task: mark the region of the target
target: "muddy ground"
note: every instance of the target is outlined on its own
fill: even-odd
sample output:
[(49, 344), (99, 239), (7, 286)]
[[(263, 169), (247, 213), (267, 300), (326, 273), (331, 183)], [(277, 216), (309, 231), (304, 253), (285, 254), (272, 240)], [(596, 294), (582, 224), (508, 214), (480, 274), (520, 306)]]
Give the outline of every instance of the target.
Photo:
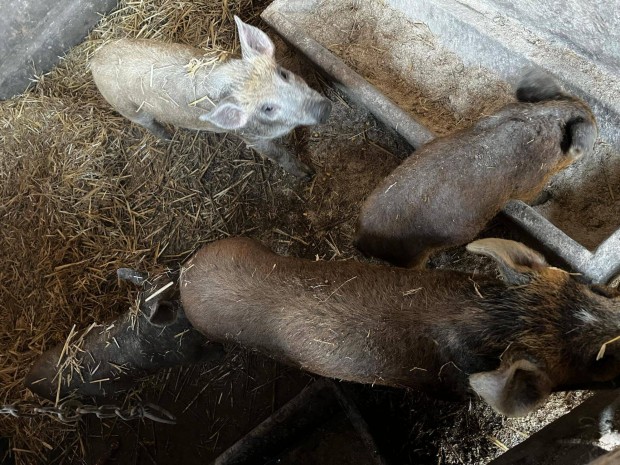
[[(309, 184), (295, 179), (250, 150), (234, 137), (178, 130), (172, 143), (163, 143), (117, 115), (99, 95), (88, 73), (87, 62), (94, 49), (110, 38), (137, 35), (204, 46), (232, 47), (232, 12), (259, 25), (257, 16), (268, 2), (202, 0), (187, 3), (159, 0), (151, 2), (122, 2), (118, 12), (105, 19), (85, 43), (73, 50), (52, 73), (40, 78), (25, 95), (0, 104), (0, 215), (2, 222), (0, 257), (4, 266), (0, 271), (0, 380), (2, 401), (33, 400), (20, 384), (29, 366), (42, 351), (64, 341), (73, 325), (83, 329), (93, 321), (109, 321), (127, 310), (135, 297), (135, 290), (117, 281), (114, 270), (122, 265), (149, 271), (178, 265), (202, 244), (224, 237), (246, 235), (259, 239), (280, 253), (328, 260), (363, 259), (350, 244), (360, 204), (376, 184), (408, 154), (410, 149), (398, 136), (375, 121), (368, 112), (343, 98), (308, 64), (278, 39), (276, 43), (280, 59), (330, 98), (335, 106), (328, 124), (296, 131), (290, 142), (316, 170), (318, 176)], [(90, 420), (71, 427), (46, 419), (0, 419), (0, 434), (11, 437), (17, 464), (57, 463), (95, 463), (118, 438), (120, 449), (108, 463), (138, 464), (205, 463), (215, 457), (307, 385), (314, 377), (249, 351), (235, 349), (223, 364), (169, 370), (149, 380), (119, 402), (149, 401), (165, 407), (180, 417), (177, 426)], [(371, 386), (354, 386), (355, 397), (383, 454), (394, 463), (482, 465), (579, 403), (588, 393), (558, 394), (543, 408), (522, 420), (506, 420), (476, 400), (466, 404), (441, 402), (417, 393)], [(433, 258), (433, 265), (495, 273), (490, 262), (466, 254), (461, 247)], [(348, 429), (336, 420), (329, 436), (334, 449), (322, 450), (321, 463), (348, 463), (338, 445), (347, 441)], [(497, 219), (482, 234), (520, 239), (520, 233)], [(445, 104), (441, 114), (447, 131), (466, 123), (455, 109)], [(420, 106), (438, 98), (422, 89), (418, 95)], [(599, 213), (602, 228), (608, 227), (607, 209)], [(612, 185), (612, 194), (620, 197), (617, 185)], [(323, 442), (313, 435), (308, 441)]]

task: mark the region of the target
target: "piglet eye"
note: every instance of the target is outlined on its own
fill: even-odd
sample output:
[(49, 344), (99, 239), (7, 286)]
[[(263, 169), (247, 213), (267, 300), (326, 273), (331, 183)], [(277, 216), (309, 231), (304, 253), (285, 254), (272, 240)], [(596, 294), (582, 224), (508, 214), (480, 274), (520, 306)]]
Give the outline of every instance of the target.
[(267, 104), (262, 107), (262, 112), (267, 114), (271, 114), (274, 110), (274, 106), (272, 105)]
[(289, 77), (289, 73), (285, 70), (283, 69), (279, 69), (279, 73), (283, 80), (288, 81), (290, 76)]

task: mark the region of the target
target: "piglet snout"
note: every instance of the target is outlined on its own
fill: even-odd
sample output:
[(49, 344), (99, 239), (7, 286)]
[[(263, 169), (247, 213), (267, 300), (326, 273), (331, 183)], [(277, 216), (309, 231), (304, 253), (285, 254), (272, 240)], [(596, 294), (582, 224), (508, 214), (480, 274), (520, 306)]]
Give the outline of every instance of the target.
[(312, 116), (315, 120), (315, 124), (320, 124), (325, 123), (328, 119), (331, 113), (332, 106), (331, 102), (327, 99), (323, 98), (323, 99), (312, 102), (309, 107), (309, 111)]

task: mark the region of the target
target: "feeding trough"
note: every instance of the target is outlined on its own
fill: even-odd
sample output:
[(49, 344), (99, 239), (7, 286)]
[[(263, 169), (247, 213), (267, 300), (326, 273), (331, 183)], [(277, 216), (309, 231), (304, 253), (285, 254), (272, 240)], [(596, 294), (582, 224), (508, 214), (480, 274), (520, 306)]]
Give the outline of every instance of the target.
[[(349, 1), (333, 2), (276, 0), (262, 14), (263, 19), (328, 75), (339, 89), (356, 102), (367, 107), (378, 119), (398, 132), (415, 148), (431, 140), (435, 133), (451, 132), (447, 127), (436, 127), (434, 119), (439, 109), (433, 104), (442, 100), (444, 113), (453, 112), (452, 128), (467, 127), (466, 120), (509, 101), (510, 86), (494, 73), (464, 67), (457, 56), (432, 43), (435, 39), (425, 25), (412, 20), (408, 2), (367, 2)], [(618, 227), (616, 211), (618, 207), (609, 178), (612, 174), (604, 173), (611, 198), (609, 211), (605, 212), (607, 224), (599, 234), (598, 246), (581, 245), (537, 210), (519, 201), (510, 201), (503, 210), (505, 214), (559, 258), (594, 283), (608, 283), (620, 270), (620, 230), (612, 231)], [(570, 189), (574, 179), (582, 180), (593, 170), (584, 163), (585, 168), (563, 177), (559, 191)], [(616, 155), (611, 144), (602, 143), (593, 156), (595, 160)], [(607, 125), (611, 112), (596, 117)], [(589, 240), (591, 235), (585, 225), (582, 237)], [(528, 60), (514, 60), (514, 65), (528, 65)], [(600, 199), (580, 199), (583, 206)], [(595, 101), (593, 111), (607, 109)], [(458, 75), (453, 80), (448, 75), (452, 67)], [(590, 184), (603, 184), (601, 175)], [(419, 48), (410, 46), (415, 42), (422, 44)], [(582, 185), (584, 192), (592, 189)], [(432, 103), (427, 109), (426, 100)]]

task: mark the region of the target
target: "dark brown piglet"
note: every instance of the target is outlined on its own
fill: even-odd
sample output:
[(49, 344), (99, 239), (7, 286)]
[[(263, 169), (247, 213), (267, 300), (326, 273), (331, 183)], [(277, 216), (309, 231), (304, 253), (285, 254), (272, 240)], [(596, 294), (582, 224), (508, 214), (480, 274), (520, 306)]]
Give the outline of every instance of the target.
[(363, 204), (359, 219), (356, 245), (362, 252), (401, 266), (422, 268), (433, 251), (470, 242), (511, 198), (530, 202), (537, 196), (553, 175), (591, 151), (597, 134), (594, 117), (585, 103), (564, 93), (553, 79), (538, 72), (531, 72), (524, 77), (517, 90), (518, 103), (510, 104), (494, 114), (481, 119), (472, 127), (448, 136), (436, 139), (415, 152), (380, 183)]
[(199, 250), (181, 270), (180, 297), (188, 320), (212, 342), (232, 341), (313, 373), (355, 382), (421, 389), (430, 393), (461, 397), (474, 390), (496, 410), (512, 417), (526, 414), (544, 402), (551, 391), (599, 386), (620, 376), (620, 343), (609, 343), (601, 357), (601, 345), (620, 334), (620, 297), (614, 289), (583, 284), (570, 274), (547, 265), (542, 256), (519, 243), (498, 239), (482, 239), (468, 245), (472, 252), (495, 258), (505, 279), (446, 270), (416, 270), (375, 265), (353, 261), (314, 261), (277, 255), (253, 239), (239, 238), (216, 241)]
[(119, 269), (119, 277), (144, 287), (139, 297), (139, 312), (129, 312), (114, 322), (104, 325), (93, 325), (86, 334), (77, 335), (67, 342), (47, 351), (39, 358), (26, 377), (25, 384), (30, 390), (43, 397), (50, 399), (63, 398), (72, 393), (95, 396), (110, 396), (134, 386), (139, 378), (156, 372), (167, 367), (197, 363), (222, 358), (224, 353), (220, 345), (209, 342), (189, 324), (178, 301), (177, 275), (173, 273), (165, 273), (150, 281), (146, 276), (128, 269)]

